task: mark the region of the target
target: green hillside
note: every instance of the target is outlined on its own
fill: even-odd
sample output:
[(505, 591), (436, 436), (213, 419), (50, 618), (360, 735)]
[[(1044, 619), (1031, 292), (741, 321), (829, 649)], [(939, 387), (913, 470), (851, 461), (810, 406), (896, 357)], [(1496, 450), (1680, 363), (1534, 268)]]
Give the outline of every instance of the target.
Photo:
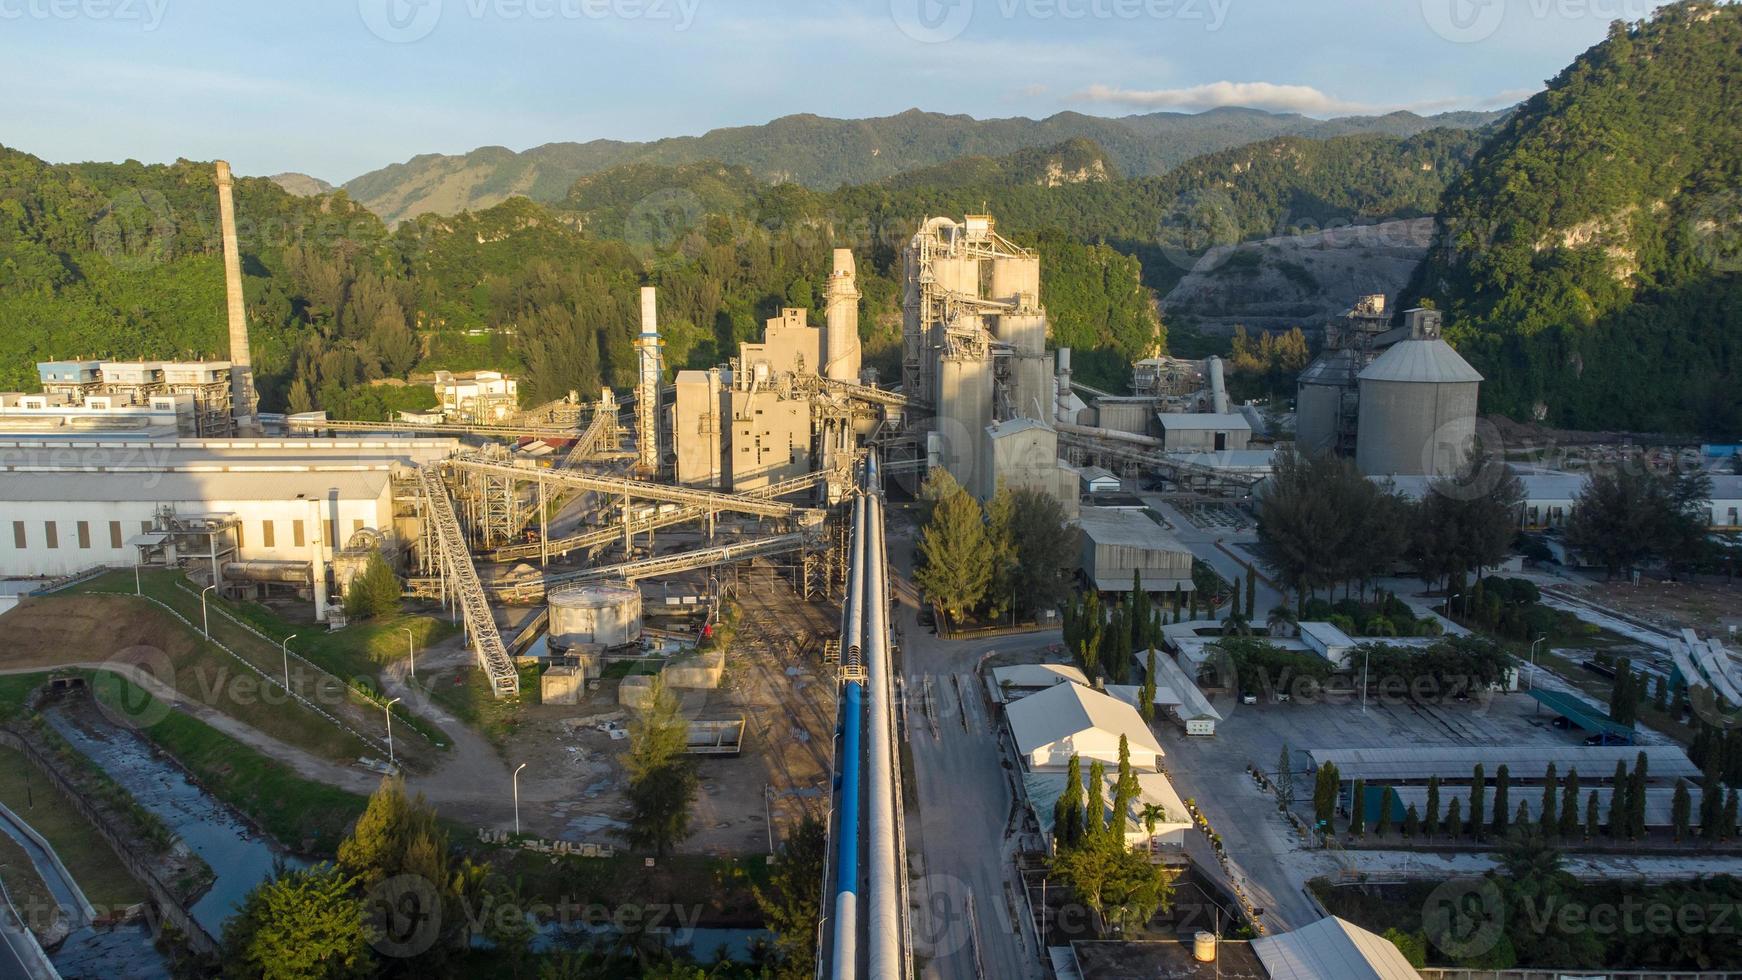
[(391, 224), (423, 213), (448, 214), (487, 207), (515, 194), (550, 203), (562, 200), (577, 179), (633, 162), (671, 167), (711, 161), (747, 168), (761, 182), (791, 181), (820, 190), (883, 180), (906, 172), (969, 156), (996, 157), (1082, 138), (1103, 146), (1120, 173), (1156, 176), (1193, 157), (1278, 136), (1330, 137), (1355, 134), (1408, 136), (1434, 128), (1478, 128), (1501, 114), (1464, 112), (1425, 117), (1406, 112), (1326, 120), (1247, 109), (1219, 109), (1201, 113), (1157, 113), (1113, 119), (1067, 112), (1040, 119), (984, 119), (911, 110), (892, 116), (867, 119), (832, 119), (808, 114), (783, 117), (762, 125), (716, 129), (700, 136), (668, 138), (645, 143), (598, 140), (585, 143), (553, 143), (518, 152), (494, 145), (458, 155), (426, 154), (361, 175), (343, 185), (349, 193)]
[(1742, 430), (1742, 144), (1742, 7), (1686, 1), (1666, 7), (1649, 23), (1612, 26), (1609, 36), (1553, 79), (1547, 90), (1525, 103), (1448, 191), (1442, 214), (1445, 243), (1426, 267), (1418, 292), (1446, 305), (1454, 342), (1488, 377), (1484, 407), (1520, 418), (1538, 417), (1564, 427), (1726, 432)]

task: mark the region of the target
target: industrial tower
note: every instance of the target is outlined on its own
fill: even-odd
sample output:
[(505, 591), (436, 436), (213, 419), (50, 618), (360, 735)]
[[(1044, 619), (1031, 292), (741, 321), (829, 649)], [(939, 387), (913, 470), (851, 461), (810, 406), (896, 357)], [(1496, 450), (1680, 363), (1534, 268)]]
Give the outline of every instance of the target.
[(232, 193), (233, 181), (229, 163), (220, 160), (215, 163), (224, 261), (230, 353), (231, 410), (237, 435), (259, 435), (255, 395), (240, 266), (239, 246)]
[(641, 331), (637, 343), (639, 369), (636, 393), (637, 448), (639, 453), (638, 468), (644, 475), (655, 475), (659, 471), (661, 456), (659, 442), (659, 402), (661, 387), (661, 345), (657, 326), (655, 287), (641, 287)]

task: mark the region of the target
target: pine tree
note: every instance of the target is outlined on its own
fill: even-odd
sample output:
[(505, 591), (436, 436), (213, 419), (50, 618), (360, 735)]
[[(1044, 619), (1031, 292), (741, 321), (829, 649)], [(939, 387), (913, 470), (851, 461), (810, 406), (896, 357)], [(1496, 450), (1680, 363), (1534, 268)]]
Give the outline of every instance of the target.
[(1558, 831), (1561, 837), (1570, 840), (1579, 834), (1579, 817), (1577, 809), (1581, 796), (1577, 769), (1570, 769), (1562, 794)]
[(1421, 828), (1420, 818), (1416, 807), (1412, 804), (1406, 810), (1402, 831), (1404, 837), (1412, 839), (1420, 832)]
[(1546, 839), (1552, 838), (1558, 826), (1559, 812), (1557, 806), (1558, 779), (1555, 764), (1551, 761), (1547, 767), (1539, 812), (1538, 823), (1541, 834)]
[(1472, 837), (1479, 842), (1482, 838), (1486, 811), (1485, 802), (1486, 791), (1484, 767), (1479, 763), (1473, 766), (1471, 799), (1469, 820)]
[(1152, 642), (1148, 648), (1145, 678), (1139, 693), (1139, 711), (1145, 722), (1152, 722), (1154, 718), (1154, 703), (1157, 691), (1156, 666), (1157, 651)]
[(1592, 789), (1587, 796), (1585, 812), (1585, 839), (1588, 841), (1595, 838), (1599, 834), (1601, 827), (1599, 812), (1599, 805), (1598, 792)]
[(1454, 794), (1448, 803), (1445, 827), (1445, 832), (1450, 839), (1455, 840), (1462, 836), (1463, 828), (1463, 822), (1461, 810), (1461, 798)]
[(1503, 764), (1497, 769), (1494, 802), (1493, 831), (1496, 837), (1503, 837), (1508, 829), (1511, 813), (1509, 809), (1509, 767)]
[(1376, 835), (1383, 837), (1390, 832), (1393, 823), (1392, 810), (1394, 803), (1394, 789), (1387, 785), (1382, 791), (1380, 812), (1375, 831)]
[(939, 467), (927, 480), (924, 491), (935, 500), (930, 519), (922, 531), (918, 550), (922, 563), (912, 576), (930, 600), (939, 603), (950, 617), (959, 618), (976, 608), (985, 597), (993, 579), (995, 558), (980, 504), (943, 469)]
[(1351, 801), (1351, 815), (1349, 827), (1349, 834), (1356, 836), (1364, 836), (1365, 826), (1365, 783), (1363, 779), (1358, 779), (1354, 782)]
[(1675, 784), (1675, 789), (1672, 805), (1672, 820), (1674, 840), (1678, 843), (1688, 837), (1691, 823), (1691, 799), (1686, 781), (1678, 778)]
[(1076, 846), (1082, 839), (1084, 793), (1080, 757), (1073, 753), (1068, 763), (1066, 784), (1061, 799), (1062, 810), (1058, 813), (1055, 828), (1055, 837), (1066, 847)]
[(1119, 759), (1112, 816), (1109, 822), (1109, 833), (1114, 839), (1124, 841), (1127, 828), (1126, 821), (1141, 790), (1130, 760), (1130, 751), (1127, 737), (1122, 733), (1119, 742)]
[(1440, 778), (1436, 775), (1430, 777), (1427, 790), (1426, 809), (1423, 830), (1428, 837), (1434, 837), (1439, 831), (1440, 801)]

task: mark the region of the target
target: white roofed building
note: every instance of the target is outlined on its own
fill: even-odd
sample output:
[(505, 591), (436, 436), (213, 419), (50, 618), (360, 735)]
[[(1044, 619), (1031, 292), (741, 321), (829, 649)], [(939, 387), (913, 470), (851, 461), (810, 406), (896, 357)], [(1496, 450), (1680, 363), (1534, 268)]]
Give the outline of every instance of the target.
[(1120, 736), (1126, 737), (1134, 769), (1157, 771), (1164, 752), (1137, 710), (1119, 699), (1074, 683), (1064, 683), (1009, 703), (1005, 709), (1011, 733), (1029, 771), (1064, 771), (1073, 755), (1079, 756), (1085, 766), (1093, 759), (1116, 767)]
[(1391, 941), (1333, 915), (1288, 933), (1256, 938), (1250, 944), (1273, 980), (1421, 980), (1420, 975)]

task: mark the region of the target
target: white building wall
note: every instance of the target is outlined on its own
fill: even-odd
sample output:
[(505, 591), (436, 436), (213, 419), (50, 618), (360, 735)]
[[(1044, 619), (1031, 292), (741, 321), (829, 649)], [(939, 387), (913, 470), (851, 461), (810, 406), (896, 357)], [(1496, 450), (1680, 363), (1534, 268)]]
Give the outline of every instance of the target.
[[(71, 574), (99, 564), (131, 565), (137, 552), (125, 542), (150, 526), (160, 505), (171, 504), (179, 514), (232, 513), (242, 521), (240, 559), (306, 561), (313, 530), (304, 525), (304, 547), (295, 547), (295, 521), (308, 519), (307, 500), (199, 501), (140, 501), (8, 501), (0, 516), (0, 577), (35, 577)], [(390, 482), (373, 499), (339, 499), (337, 545), (341, 547), (357, 527), (370, 527), (392, 535), (392, 503)], [(88, 526), (88, 547), (81, 547), (79, 529), (81, 520)], [(273, 546), (266, 546), (265, 521), (273, 522)], [(111, 522), (119, 522), (120, 547), (114, 547)], [(56, 547), (49, 548), (47, 524), (55, 526)], [(335, 544), (323, 531), (326, 556), (330, 559)], [(17, 524), (22, 524), (25, 546), (17, 547)], [(322, 511), (330, 515), (330, 505), (323, 500)]]

